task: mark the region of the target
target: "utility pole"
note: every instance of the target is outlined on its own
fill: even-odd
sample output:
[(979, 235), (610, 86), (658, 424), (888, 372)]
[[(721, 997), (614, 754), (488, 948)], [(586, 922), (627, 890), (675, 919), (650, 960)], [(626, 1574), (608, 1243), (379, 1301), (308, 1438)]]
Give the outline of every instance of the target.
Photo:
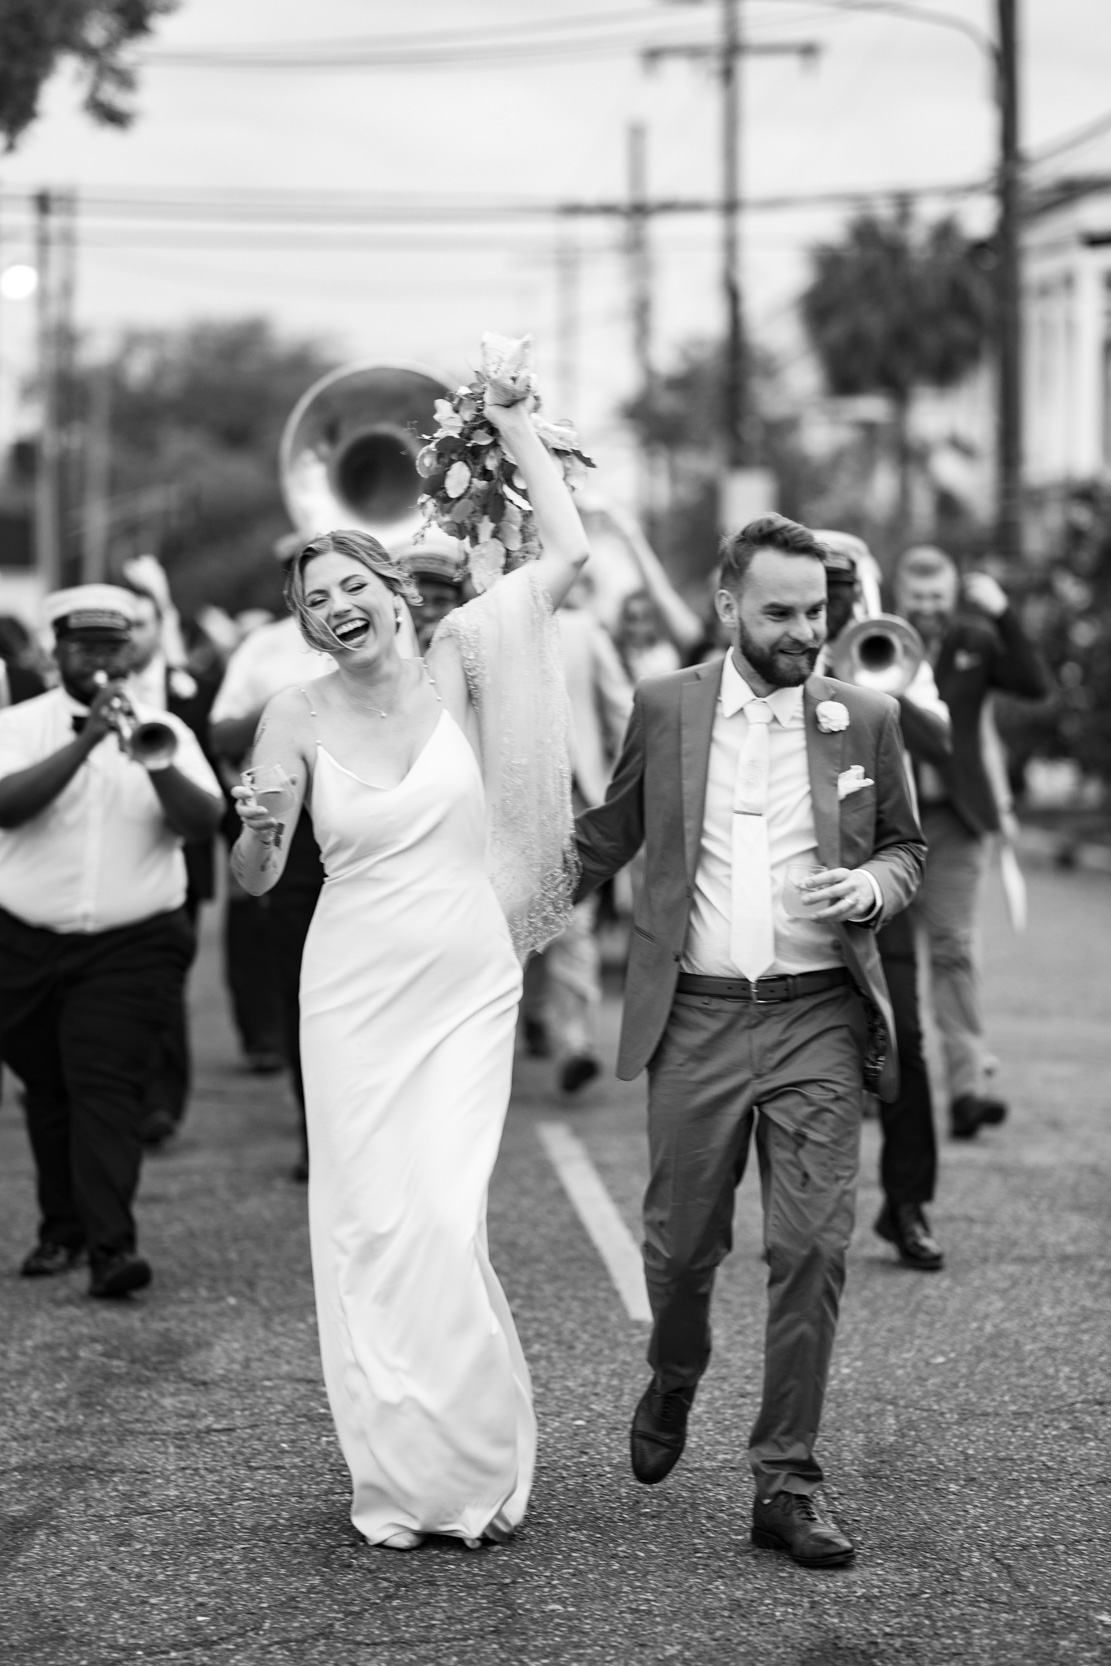
[(1023, 426), (1021, 258), (1019, 229), (1021, 173), (1019, 138), (1019, 100), (1017, 0), (997, 0), (998, 41), (997, 92), (999, 119), (998, 215), (996, 276), (998, 301), (997, 530), (999, 553), (1009, 563), (1020, 562), (1023, 551)]
[(761, 470), (751, 470), (751, 414), (748, 385), (741, 249), (741, 131), (740, 60), (746, 55), (791, 55), (812, 63), (822, 48), (815, 41), (747, 42), (742, 39), (740, 0), (721, 0), (721, 31), (718, 45), (691, 44), (649, 48), (641, 55), (647, 67), (669, 57), (712, 60), (722, 89), (722, 269), (726, 347), (723, 379), (721, 428), (724, 481), (720, 516), (723, 525), (738, 523), (770, 506), (771, 483)]
[(626, 241), (631, 297), (633, 353), (639, 387), (645, 393), (650, 392), (653, 379), (652, 334), (652, 275), (648, 236), (649, 208), (647, 198), (647, 130), (643, 122), (629, 124), (627, 150), (628, 206)]
[(35, 490), (35, 546), (38, 574), (46, 592), (58, 587), (60, 576), (56, 362), (56, 336), (54, 310), (52, 199), (47, 191), (39, 191), (35, 198), (36, 226), (36, 261), (38, 273), (37, 304), (37, 349), (40, 407), (40, 428)]
[(108, 566), (112, 377), (111, 365), (106, 361), (91, 373), (85, 444), (82, 507), (82, 540), (81, 557), (83, 582), (100, 582), (106, 578)]
[(747, 461), (747, 380), (740, 255), (740, 57), (741, 49), (739, 0), (722, 0), (721, 80), (722, 84), (722, 269), (727, 329), (723, 424), (726, 468), (731, 472), (740, 469)]

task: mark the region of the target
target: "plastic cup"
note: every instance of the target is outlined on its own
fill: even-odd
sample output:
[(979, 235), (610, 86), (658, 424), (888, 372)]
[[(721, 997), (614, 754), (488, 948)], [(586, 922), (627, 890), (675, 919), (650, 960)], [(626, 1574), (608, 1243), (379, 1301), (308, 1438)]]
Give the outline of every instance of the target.
[(803, 903), (804, 888), (808, 882), (827, 871), (821, 866), (812, 864), (796, 864), (788, 866), (783, 895), (784, 910), (788, 917), (803, 919), (812, 917), (813, 910)]
[(265, 766), (256, 766), (242, 772), (241, 779), (261, 806), (278, 821), (293, 808), (295, 801), (295, 784), (280, 764)]

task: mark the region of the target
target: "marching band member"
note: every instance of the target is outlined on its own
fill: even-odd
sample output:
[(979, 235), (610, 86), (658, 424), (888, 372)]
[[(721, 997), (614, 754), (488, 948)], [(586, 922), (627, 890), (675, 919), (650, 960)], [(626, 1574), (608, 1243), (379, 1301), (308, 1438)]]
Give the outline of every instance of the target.
[[(143, 1103), (154, 1041), (172, 1017), (193, 948), (193, 931), (185, 911), (186, 875), (181, 843), (212, 834), (224, 810), (218, 783), (188, 727), (171, 715), (132, 703), (126, 690), (136, 603), (128, 590), (97, 583), (58, 592), (46, 599), (62, 686), (0, 713), (0, 1057), (24, 1083), (27, 1125), (38, 1178), (39, 1241), (21, 1265), (26, 1277), (63, 1273), (88, 1255), (94, 1297), (121, 1297), (150, 1283), (151, 1267), (138, 1253), (132, 1206), (140, 1174)], [(147, 748), (133, 726), (156, 721), (162, 731)]]

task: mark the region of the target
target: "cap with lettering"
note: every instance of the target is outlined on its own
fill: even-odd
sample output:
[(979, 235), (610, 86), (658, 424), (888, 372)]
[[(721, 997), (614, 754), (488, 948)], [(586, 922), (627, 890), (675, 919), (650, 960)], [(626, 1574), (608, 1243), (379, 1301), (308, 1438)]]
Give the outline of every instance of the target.
[(95, 583), (71, 587), (51, 593), (45, 599), (45, 612), (56, 638), (89, 637), (124, 641), (129, 640), (136, 620), (135, 598), (131, 592), (114, 585)]

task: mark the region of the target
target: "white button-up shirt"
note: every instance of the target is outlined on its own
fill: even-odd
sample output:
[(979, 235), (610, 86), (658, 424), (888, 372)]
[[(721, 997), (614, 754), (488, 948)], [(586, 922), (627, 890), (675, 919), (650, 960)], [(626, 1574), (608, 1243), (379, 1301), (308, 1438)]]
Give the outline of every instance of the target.
[[(29, 925), (67, 933), (92, 933), (134, 923), (179, 907), (185, 899), (186, 875), (181, 839), (171, 830), (147, 771), (123, 753), (114, 736), (109, 736), (95, 748), (60, 794), (38, 815), (16, 828), (0, 829), (0, 906)], [(58, 687), (0, 713), (0, 779), (47, 759), (74, 738), (73, 718), (86, 710)], [(179, 744), (173, 761), (184, 776), (217, 798), (220, 787), (192, 732), (178, 718), (134, 702), (140, 721), (159, 720), (174, 729)]]
[[(820, 865), (812, 806), (802, 687), (776, 689), (761, 697), (770, 708), (767, 824), (771, 874), (775, 960), (763, 976), (832, 968), (843, 964), (839, 941), (831, 924), (788, 917), (782, 899), (789, 865)], [(702, 835), (689, 927), (680, 969), (686, 972), (734, 979), (740, 974), (730, 957), (732, 897), (732, 830), (735, 781), (739, 756), (749, 727), (744, 708), (756, 696), (737, 670), (731, 651), (725, 659), (711, 742)]]

